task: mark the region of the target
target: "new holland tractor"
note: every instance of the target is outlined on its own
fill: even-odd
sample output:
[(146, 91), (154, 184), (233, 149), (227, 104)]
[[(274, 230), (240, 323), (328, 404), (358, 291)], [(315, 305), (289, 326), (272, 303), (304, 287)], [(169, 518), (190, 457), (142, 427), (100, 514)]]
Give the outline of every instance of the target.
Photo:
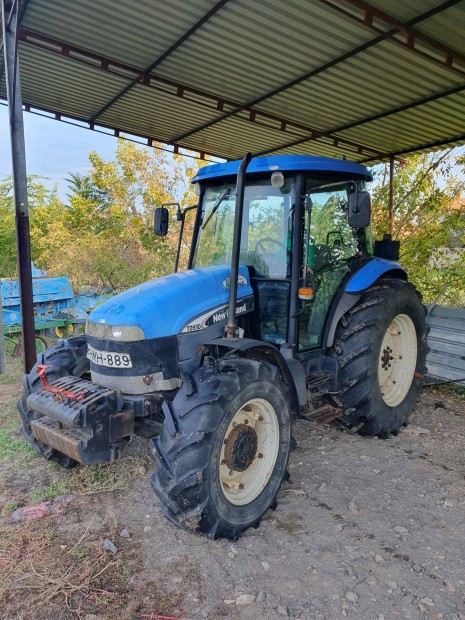
[[(102, 463), (123, 457), (134, 434), (151, 439), (157, 463), (151, 482), (165, 515), (177, 525), (191, 527), (213, 539), (220, 536), (235, 539), (250, 526), (257, 527), (265, 511), (276, 506), (276, 496), (287, 475), (293, 423), (301, 414), (320, 423), (334, 420), (343, 428), (369, 436), (387, 437), (406, 425), (426, 370), (427, 334), (424, 309), (419, 295), (396, 260), (399, 247), (388, 237), (373, 245), (370, 226), (370, 197), (365, 187), (372, 174), (361, 164), (320, 157), (293, 155), (254, 158), (249, 153), (243, 160), (204, 166), (193, 180), (198, 195), (187, 269), (137, 286), (106, 301), (89, 315), (85, 335), (61, 341), (38, 357), (38, 363), (24, 379), (24, 394), (19, 406), (25, 436), (44, 457), (64, 465)], [(169, 209), (165, 206), (155, 209), (155, 234), (167, 235)], [(179, 248), (184, 228), (184, 210)]]

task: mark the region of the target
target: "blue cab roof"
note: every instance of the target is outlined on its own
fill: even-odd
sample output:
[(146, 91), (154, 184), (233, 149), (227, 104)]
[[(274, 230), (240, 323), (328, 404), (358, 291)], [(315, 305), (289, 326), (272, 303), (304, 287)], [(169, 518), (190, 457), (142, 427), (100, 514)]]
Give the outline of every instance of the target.
[[(324, 157), (304, 155), (279, 155), (253, 158), (247, 169), (247, 174), (270, 173), (276, 170), (285, 171), (298, 171), (334, 173), (341, 173), (369, 181), (373, 180), (371, 172), (363, 165), (345, 160)], [(208, 165), (200, 169), (192, 180), (192, 183), (228, 176), (236, 176), (241, 160), (236, 160), (223, 163)]]

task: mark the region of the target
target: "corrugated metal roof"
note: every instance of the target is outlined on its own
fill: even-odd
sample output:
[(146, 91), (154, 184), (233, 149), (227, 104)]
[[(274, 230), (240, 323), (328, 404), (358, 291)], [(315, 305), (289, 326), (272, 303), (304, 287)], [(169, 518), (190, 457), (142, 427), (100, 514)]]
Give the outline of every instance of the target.
[[(28, 105), (94, 124), (226, 158), (240, 158), (248, 149), (255, 153), (303, 153), (339, 157), (362, 162), (379, 161), (394, 154), (465, 142), (465, 0), (292, 0), (198, 0), (189, 3), (182, 0), (128, 0), (124, 2), (83, 0), (20, 0), (25, 8), (20, 26), (20, 54), (23, 101)], [(5, 85), (0, 82), (0, 96), (5, 97)]]

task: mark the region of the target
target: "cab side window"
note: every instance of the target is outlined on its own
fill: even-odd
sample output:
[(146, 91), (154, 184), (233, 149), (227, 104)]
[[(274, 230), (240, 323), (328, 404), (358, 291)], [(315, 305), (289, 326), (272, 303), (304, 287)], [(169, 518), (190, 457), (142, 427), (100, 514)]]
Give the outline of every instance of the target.
[(305, 269), (307, 286), (313, 289), (315, 293), (312, 301), (307, 301), (300, 317), (299, 340), (299, 350), (306, 350), (320, 347), (329, 309), (342, 281), (348, 272), (350, 259), (358, 254), (358, 241), (355, 230), (348, 225), (347, 208), (348, 203), (346, 186), (340, 186), (332, 190), (321, 190), (310, 191), (306, 198), (309, 204), (304, 227), (306, 232), (310, 222), (310, 235), (306, 250), (307, 262)]

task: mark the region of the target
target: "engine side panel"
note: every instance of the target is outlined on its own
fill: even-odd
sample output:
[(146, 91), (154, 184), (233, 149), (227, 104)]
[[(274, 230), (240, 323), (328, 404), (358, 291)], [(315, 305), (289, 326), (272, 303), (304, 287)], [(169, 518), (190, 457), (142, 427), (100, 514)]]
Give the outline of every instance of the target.
[[(173, 274), (142, 284), (113, 297), (94, 310), (89, 317), (90, 321), (110, 325), (127, 325), (140, 327), (144, 332), (146, 339), (166, 337), (177, 334), (196, 317), (227, 304), (229, 296), (230, 267), (226, 265), (216, 265), (211, 267), (199, 268)], [(238, 287), (238, 300), (253, 295), (248, 268), (242, 265), (239, 270)]]

